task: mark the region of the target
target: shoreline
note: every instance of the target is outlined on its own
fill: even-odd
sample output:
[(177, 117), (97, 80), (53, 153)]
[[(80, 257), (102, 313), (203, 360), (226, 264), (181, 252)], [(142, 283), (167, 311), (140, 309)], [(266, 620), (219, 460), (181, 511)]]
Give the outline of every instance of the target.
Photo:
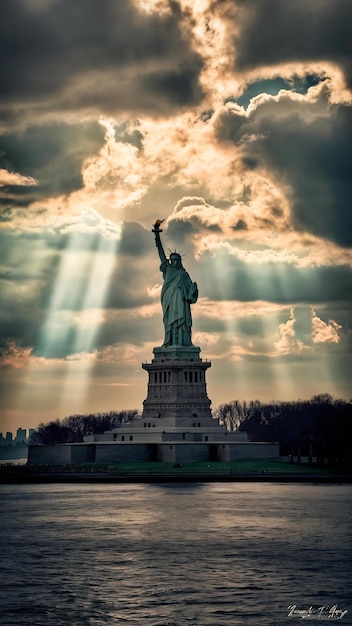
[(212, 482), (216, 483), (227, 482), (261, 482), (327, 484), (336, 484), (341, 483), (352, 484), (352, 472), (323, 472), (319, 473), (287, 472), (279, 472), (259, 471), (255, 473), (232, 472), (226, 474), (210, 472), (204, 473), (196, 473), (188, 472), (179, 473), (155, 472), (151, 473), (145, 472), (133, 472), (129, 473), (115, 472), (82, 472), (78, 471), (66, 472), (49, 471), (45, 472), (20, 472), (9, 467), (9, 471), (0, 471), (0, 484), (19, 484), (82, 483), (95, 484), (102, 483), (111, 484), (142, 483), (146, 484), (165, 483), (207, 483)]

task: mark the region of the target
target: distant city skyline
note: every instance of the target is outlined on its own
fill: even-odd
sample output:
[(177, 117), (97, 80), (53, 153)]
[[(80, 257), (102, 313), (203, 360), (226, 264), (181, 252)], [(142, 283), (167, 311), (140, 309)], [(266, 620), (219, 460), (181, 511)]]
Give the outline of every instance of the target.
[(21, 443), (26, 442), (32, 433), (35, 432), (36, 428), (30, 428), (28, 429), (19, 427), (16, 431), (16, 435), (11, 431), (6, 431), (4, 436), (3, 432), (0, 432), (0, 446), (9, 445), (14, 445), (17, 443)]

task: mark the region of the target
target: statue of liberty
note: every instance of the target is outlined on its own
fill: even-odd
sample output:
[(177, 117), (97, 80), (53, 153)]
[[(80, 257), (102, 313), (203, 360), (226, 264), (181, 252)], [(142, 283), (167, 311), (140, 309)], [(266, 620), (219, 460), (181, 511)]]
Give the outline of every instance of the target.
[(163, 220), (157, 220), (154, 225), (152, 231), (155, 235), (155, 241), (161, 262), (160, 269), (163, 275), (163, 285), (161, 295), (161, 302), (163, 313), (163, 320), (165, 332), (165, 336), (163, 347), (176, 346), (192, 346), (191, 335), (192, 321), (190, 304), (196, 303), (198, 296), (198, 291), (197, 284), (192, 281), (189, 275), (183, 267), (182, 262), (181, 255), (176, 252), (171, 252), (169, 260), (166, 256), (161, 242), (160, 235), (161, 231), (160, 226)]

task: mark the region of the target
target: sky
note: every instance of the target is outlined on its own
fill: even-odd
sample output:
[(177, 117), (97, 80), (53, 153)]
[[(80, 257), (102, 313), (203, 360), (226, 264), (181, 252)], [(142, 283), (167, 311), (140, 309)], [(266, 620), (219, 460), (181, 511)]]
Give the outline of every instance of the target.
[(192, 306), (193, 342), (213, 365), (207, 373), (208, 394), (214, 407), (232, 400), (296, 400), (323, 393), (347, 400), (351, 399), (352, 197), (352, 1), (346, 0), (107, 0), (2, 0), (0, 27), (0, 237), (1, 431), (27, 428), (72, 414), (141, 408), (147, 393), (147, 374), (140, 365), (153, 358), (153, 348), (164, 342), (160, 297), (162, 277), (151, 227), (157, 218), (164, 218), (162, 240), (166, 251), (181, 251), (184, 266), (199, 288), (199, 301)]

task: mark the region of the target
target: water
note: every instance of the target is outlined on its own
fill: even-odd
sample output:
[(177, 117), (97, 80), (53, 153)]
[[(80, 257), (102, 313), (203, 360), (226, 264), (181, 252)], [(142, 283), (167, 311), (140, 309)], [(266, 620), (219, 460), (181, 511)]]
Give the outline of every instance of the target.
[(22, 465), (26, 464), (28, 460), (27, 457), (26, 458), (10, 459), (0, 459), (0, 465)]
[[(0, 622), (4, 626), (121, 626), (235, 626), (239, 625), (274, 626), (302, 624), (302, 618), (296, 613), (289, 617), (289, 606), (296, 606), (295, 611), (323, 608), (319, 616), (316, 612), (308, 624), (322, 624), (323, 618), (346, 625), (352, 624), (352, 572), (351, 505), (352, 485), (312, 485), (257, 483), (225, 484), (127, 485), (71, 484), (0, 486), (2, 538)], [(338, 610), (350, 611), (338, 620)]]

